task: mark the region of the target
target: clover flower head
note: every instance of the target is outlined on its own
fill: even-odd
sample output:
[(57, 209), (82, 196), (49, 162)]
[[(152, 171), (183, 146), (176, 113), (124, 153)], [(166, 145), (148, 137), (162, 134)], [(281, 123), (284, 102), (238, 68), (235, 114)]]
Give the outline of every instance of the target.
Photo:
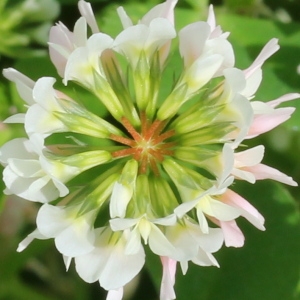
[[(15, 83), (28, 108), (26, 113), (8, 117), (7, 123), (23, 123), (28, 138), (16, 139), (9, 142), (0, 149), (0, 160), (4, 167), (4, 181), (8, 192), (32, 201), (43, 202), (37, 217), (37, 229), (21, 242), (18, 250), (22, 251), (34, 239), (54, 238), (56, 246), (64, 257), (67, 269), (73, 258), (79, 276), (87, 282), (99, 281), (100, 285), (108, 291), (108, 299), (122, 299), (123, 287), (139, 273), (145, 262), (145, 247), (161, 258), (163, 271), (160, 300), (175, 299), (174, 285), (177, 261), (185, 274), (190, 262), (202, 266), (219, 266), (213, 254), (223, 246), (243, 247), (244, 237), (235, 220), (242, 216), (260, 230), (264, 230), (264, 218), (248, 201), (232, 190), (235, 180), (245, 180), (252, 184), (257, 180), (270, 179), (294, 186), (298, 185), (292, 178), (262, 163), (264, 149), (263, 145), (247, 149), (240, 147), (245, 140), (253, 138), (277, 126), (288, 119), (294, 108), (277, 108), (281, 103), (299, 98), (298, 93), (288, 94), (269, 102), (252, 100), (262, 78), (261, 68), (265, 60), (280, 48), (275, 38), (265, 46), (252, 65), (244, 71), (234, 67), (235, 56), (227, 35), (216, 23), (212, 5), (206, 22), (196, 22), (186, 26), (177, 33), (174, 26), (174, 10), (177, 0), (168, 0), (151, 10), (135, 25), (122, 7), (117, 10), (123, 29), (115, 38), (100, 32), (90, 4), (82, 0), (78, 4), (82, 16), (76, 23), (73, 32), (60, 22), (50, 32), (50, 57), (65, 85), (71, 90), (84, 88), (92, 96), (82, 100), (56, 90), (54, 77), (42, 77), (35, 82), (12, 68), (4, 70), (4, 76)], [(182, 68), (173, 83), (166, 87), (165, 75), (170, 67), (171, 42), (178, 38), (179, 47), (177, 51), (182, 61)], [(87, 26), (91, 27), (91, 36), (87, 34)]]

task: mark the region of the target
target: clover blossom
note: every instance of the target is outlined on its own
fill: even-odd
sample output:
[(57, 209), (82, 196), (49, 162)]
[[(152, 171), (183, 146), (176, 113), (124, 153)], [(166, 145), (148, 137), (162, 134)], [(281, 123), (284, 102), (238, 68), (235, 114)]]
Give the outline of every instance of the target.
[[(56, 90), (54, 78), (42, 77), (35, 82), (12, 68), (4, 70), (4, 76), (15, 83), (19, 93), (27, 105), (27, 112), (7, 118), (6, 123), (23, 123), (28, 139), (17, 139), (9, 142), (0, 149), (0, 161), (5, 166), (4, 179), (8, 191), (29, 200), (44, 203), (37, 216), (37, 229), (21, 242), (18, 251), (22, 251), (34, 238), (43, 239), (54, 238), (57, 249), (63, 254), (67, 270), (73, 258), (79, 275), (86, 282), (98, 281), (103, 288), (109, 291), (106, 299), (122, 299), (124, 286), (138, 274), (144, 265), (147, 247), (162, 260), (163, 271), (160, 300), (175, 299), (174, 285), (177, 261), (181, 266), (183, 273), (187, 272), (189, 262), (202, 266), (219, 266), (213, 254), (221, 248), (223, 243), (227, 246), (242, 247), (245, 239), (235, 220), (241, 215), (260, 230), (264, 230), (264, 218), (250, 203), (231, 189), (235, 180), (245, 180), (252, 184), (261, 179), (272, 179), (294, 186), (298, 185), (289, 176), (261, 163), (265, 151), (262, 145), (248, 149), (240, 147), (243, 142), (274, 128), (289, 118), (294, 108), (276, 108), (283, 102), (298, 98), (299, 94), (288, 94), (269, 102), (253, 101), (254, 95), (262, 79), (261, 67), (266, 59), (279, 49), (277, 40), (273, 39), (265, 46), (252, 65), (245, 71), (234, 67), (235, 55), (227, 35), (216, 23), (212, 5), (206, 22), (198, 22), (188, 25), (177, 33), (174, 27), (174, 10), (177, 0), (169, 0), (154, 7), (135, 26), (122, 7), (118, 12), (123, 29), (115, 38), (100, 32), (90, 4), (81, 0), (78, 5), (82, 17), (76, 22), (73, 33), (60, 22), (51, 29), (49, 45), (51, 59), (64, 83), (71, 90), (85, 88), (94, 100), (79, 99)], [(169, 86), (167, 95), (161, 93), (171, 51), (171, 42), (178, 37), (182, 69), (174, 83)], [(18, 144), (18, 151), (12, 151), (12, 144)], [(91, 36), (87, 34), (87, 26), (91, 26)], [(37, 139), (38, 145), (32, 142)]]

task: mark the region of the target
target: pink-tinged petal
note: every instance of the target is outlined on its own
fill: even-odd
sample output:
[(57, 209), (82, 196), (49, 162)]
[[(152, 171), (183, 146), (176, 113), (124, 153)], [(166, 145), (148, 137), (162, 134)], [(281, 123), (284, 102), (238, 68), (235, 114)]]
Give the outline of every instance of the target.
[(256, 182), (256, 178), (255, 177), (251, 172), (246, 171), (243, 169), (236, 169), (236, 168), (232, 170), (232, 174), (235, 178), (240, 180), (244, 180), (250, 183), (254, 184)]
[(258, 68), (262, 68), (261, 67), (265, 61), (277, 51), (279, 50), (278, 39), (273, 38), (265, 45), (260, 53), (251, 65), (251, 66), (244, 70), (244, 71), (246, 78), (249, 78)]
[(49, 50), (50, 58), (57, 70), (60, 76), (63, 77), (67, 61), (72, 52), (78, 47), (82, 47), (86, 45), (87, 39), (87, 24), (85, 18), (81, 17), (75, 24), (74, 28), (74, 32), (69, 31), (69, 30), (64, 24), (60, 22), (51, 28), (49, 38)]
[(272, 114), (259, 115), (255, 115), (253, 121), (246, 137), (244, 138), (248, 139), (252, 138), (269, 131), (288, 120), (293, 112), (295, 111), (295, 108), (291, 107), (287, 107), (285, 108), (281, 108), (274, 110)]
[(288, 93), (290, 94), (286, 94), (274, 100), (265, 103), (273, 108), (277, 107), (278, 105), (287, 101), (289, 101), (300, 98), (300, 94), (298, 93)]
[(244, 244), (244, 240), (245, 240), (244, 236), (242, 232), (234, 220), (230, 221), (220, 221), (220, 226), (223, 232), (225, 241), (225, 245), (228, 247), (242, 247)]
[(264, 223), (264, 217), (258, 212), (256, 208), (252, 206), (249, 202), (236, 193), (229, 189), (221, 196), (221, 200), (229, 205), (242, 209), (243, 211), (241, 215), (244, 217), (252, 224), (257, 228), (261, 230), (265, 230)]
[(92, 30), (93, 33), (98, 33), (99, 31), (99, 30), (94, 14), (92, 9), (91, 4), (83, 0), (80, 0), (78, 3), (78, 7), (81, 14), (86, 20), (88, 24)]
[(275, 169), (263, 164), (259, 164), (254, 166), (248, 167), (247, 168), (248, 171), (253, 173), (255, 176), (257, 180), (271, 179), (289, 185), (294, 186), (298, 186), (297, 182), (295, 182), (292, 178), (281, 172), (276, 169)]
[(175, 292), (174, 289), (175, 280), (176, 268), (177, 261), (169, 258), (167, 257), (161, 256), (160, 258), (162, 263), (163, 269), (163, 274), (161, 283), (160, 294), (160, 300), (171, 300), (176, 298)]
[(118, 290), (112, 290), (108, 291), (107, 297), (106, 300), (121, 300), (123, 297), (123, 288), (119, 288)]
[(52, 62), (55, 66), (59, 75), (63, 76), (67, 60), (68, 57), (74, 48), (72, 41), (73, 41), (73, 33), (69, 31), (65, 25), (59, 22), (56, 26), (51, 27), (49, 35), (49, 52), (50, 58)]

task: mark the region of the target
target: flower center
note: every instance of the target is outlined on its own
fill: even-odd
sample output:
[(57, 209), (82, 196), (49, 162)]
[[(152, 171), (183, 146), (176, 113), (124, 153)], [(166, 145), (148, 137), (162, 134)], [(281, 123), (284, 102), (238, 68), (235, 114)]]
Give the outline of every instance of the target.
[(173, 155), (173, 148), (176, 143), (170, 142), (164, 142), (175, 134), (175, 130), (171, 130), (163, 132), (166, 122), (164, 121), (156, 120), (151, 124), (144, 113), (141, 113), (141, 127), (140, 134), (131, 124), (126, 117), (122, 117), (122, 123), (132, 138), (125, 137), (112, 134), (109, 138), (129, 147), (112, 153), (112, 157), (122, 157), (131, 156), (140, 163), (139, 168), (139, 174), (145, 174), (149, 166), (155, 175), (159, 176), (159, 171), (158, 164), (164, 160), (164, 156), (169, 155), (167, 156)]

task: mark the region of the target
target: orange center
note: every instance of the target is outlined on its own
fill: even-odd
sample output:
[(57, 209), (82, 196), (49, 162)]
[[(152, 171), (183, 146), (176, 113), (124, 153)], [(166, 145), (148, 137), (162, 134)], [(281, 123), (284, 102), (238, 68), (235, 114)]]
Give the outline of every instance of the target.
[(123, 125), (132, 137), (130, 138), (119, 136), (114, 134), (110, 135), (110, 139), (130, 147), (111, 153), (113, 157), (119, 157), (132, 156), (136, 160), (140, 162), (139, 172), (143, 174), (147, 172), (147, 167), (149, 166), (155, 175), (159, 176), (159, 171), (157, 163), (163, 161), (165, 155), (173, 155), (173, 150), (171, 149), (175, 144), (171, 142), (163, 142), (175, 134), (174, 130), (170, 130), (162, 133), (162, 132), (166, 124), (164, 121), (155, 120), (151, 125), (144, 112), (141, 115), (141, 133), (137, 132), (136, 130), (124, 116), (122, 120)]

